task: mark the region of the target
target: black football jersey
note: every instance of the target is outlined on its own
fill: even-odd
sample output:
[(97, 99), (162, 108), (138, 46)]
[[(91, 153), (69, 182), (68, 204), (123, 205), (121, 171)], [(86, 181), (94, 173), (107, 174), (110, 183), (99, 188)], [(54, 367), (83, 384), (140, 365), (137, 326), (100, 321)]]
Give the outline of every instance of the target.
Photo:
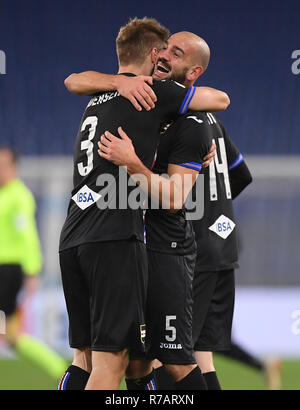
[[(168, 170), (168, 164), (173, 164), (178, 165), (196, 170), (200, 172), (202, 167), (203, 159), (209, 151), (211, 146), (210, 128), (205, 121), (206, 114), (201, 112), (192, 112), (179, 118), (167, 128), (166, 132), (161, 135), (160, 142), (158, 148), (156, 161), (152, 172), (166, 175)], [(195, 250), (195, 240), (192, 223), (186, 217), (187, 210), (184, 205), (178, 212), (174, 213), (164, 209), (154, 209), (150, 207), (146, 212), (146, 233), (147, 249), (164, 253), (187, 254), (192, 254)]]
[(197, 245), (197, 258), (195, 271), (219, 271), (238, 267), (238, 256), (236, 228), (233, 206), (232, 202), (233, 196), (231, 185), (231, 172), (241, 166), (243, 162), (243, 157), (228, 135), (221, 121), (210, 113), (206, 113), (205, 121), (210, 127), (210, 134), (217, 147), (217, 152), (214, 159), (209, 166), (203, 170), (204, 178), (204, 213), (201, 219), (192, 221), (195, 233)]
[(116, 166), (98, 155), (98, 142), (102, 134), (107, 130), (118, 136), (117, 130), (120, 125), (132, 140), (137, 154), (146, 166), (151, 166), (157, 145), (161, 124), (166, 121), (172, 120), (186, 111), (194, 93), (195, 87), (187, 88), (173, 81), (162, 81), (153, 83), (153, 88), (158, 100), (155, 108), (149, 112), (145, 110), (138, 112), (128, 100), (119, 95), (117, 91), (102, 93), (93, 97), (88, 104), (81, 120), (75, 145), (74, 158), (73, 188), (69, 205), (67, 217), (61, 232), (60, 243), (60, 250), (65, 249), (89, 242), (120, 240), (135, 237), (140, 240), (144, 241), (144, 225), (142, 209), (130, 209), (127, 200), (130, 194), (137, 186), (131, 182), (124, 168)]

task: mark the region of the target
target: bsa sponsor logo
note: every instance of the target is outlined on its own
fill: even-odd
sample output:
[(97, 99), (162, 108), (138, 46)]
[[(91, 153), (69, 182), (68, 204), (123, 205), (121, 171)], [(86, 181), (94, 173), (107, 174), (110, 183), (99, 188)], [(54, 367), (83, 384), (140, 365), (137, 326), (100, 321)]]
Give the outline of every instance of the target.
[(209, 227), (209, 231), (210, 230), (215, 233), (223, 239), (225, 239), (231, 234), (235, 227), (235, 223), (230, 219), (227, 217), (223, 215), (221, 215), (215, 222), (214, 224)]
[(77, 205), (77, 206), (83, 210), (87, 208), (92, 205), (100, 199), (101, 195), (97, 193), (92, 190), (86, 185), (85, 184), (72, 198)]

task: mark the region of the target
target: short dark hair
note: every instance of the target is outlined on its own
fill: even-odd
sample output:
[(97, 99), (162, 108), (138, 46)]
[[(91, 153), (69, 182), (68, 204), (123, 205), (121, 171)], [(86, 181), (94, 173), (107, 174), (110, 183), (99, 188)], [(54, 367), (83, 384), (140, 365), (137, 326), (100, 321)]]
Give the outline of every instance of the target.
[(144, 17), (143, 19), (133, 18), (125, 26), (121, 27), (118, 35), (116, 41), (118, 59), (120, 65), (139, 64), (143, 63), (153, 48), (161, 49), (167, 41), (170, 35), (169, 30), (163, 26), (155, 19)]

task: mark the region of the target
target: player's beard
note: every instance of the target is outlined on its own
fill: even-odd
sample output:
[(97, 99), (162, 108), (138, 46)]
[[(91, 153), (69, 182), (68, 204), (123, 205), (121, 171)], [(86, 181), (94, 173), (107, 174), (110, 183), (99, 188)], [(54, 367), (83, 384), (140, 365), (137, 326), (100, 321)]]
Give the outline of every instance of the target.
[(181, 84), (184, 84), (186, 79), (186, 75), (189, 69), (188, 67), (184, 67), (180, 72), (172, 72), (171, 74), (171, 78), (172, 80), (177, 82)]

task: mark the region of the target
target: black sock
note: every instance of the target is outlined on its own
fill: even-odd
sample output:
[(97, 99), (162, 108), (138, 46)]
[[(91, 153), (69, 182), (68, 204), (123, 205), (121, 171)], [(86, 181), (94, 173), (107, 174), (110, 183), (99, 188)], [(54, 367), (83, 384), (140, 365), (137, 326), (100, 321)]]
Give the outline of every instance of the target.
[(175, 383), (175, 389), (178, 390), (207, 390), (207, 386), (204, 378), (199, 367), (197, 365), (197, 367), (193, 369), (190, 373), (181, 380)]
[(221, 352), (220, 353), (225, 356), (230, 358), (241, 362), (245, 364), (261, 371), (264, 369), (264, 363), (260, 360), (252, 355), (236, 344), (232, 343), (231, 345), (231, 349), (229, 351)]
[(160, 366), (160, 367), (155, 369), (154, 372), (155, 374), (155, 378), (157, 382), (157, 389), (160, 390), (175, 390), (174, 380), (173, 379), (167, 372), (164, 366)]
[(219, 382), (216, 372), (214, 371), (215, 372), (211, 372), (203, 373), (203, 375), (207, 385), (207, 389), (210, 390), (222, 390), (220, 385)]
[(91, 374), (77, 366), (71, 365), (64, 374), (61, 379), (57, 388), (57, 390), (84, 390), (90, 375)]
[(157, 390), (156, 383), (154, 375), (154, 369), (151, 373), (144, 377), (137, 379), (125, 379), (127, 388), (127, 390)]

